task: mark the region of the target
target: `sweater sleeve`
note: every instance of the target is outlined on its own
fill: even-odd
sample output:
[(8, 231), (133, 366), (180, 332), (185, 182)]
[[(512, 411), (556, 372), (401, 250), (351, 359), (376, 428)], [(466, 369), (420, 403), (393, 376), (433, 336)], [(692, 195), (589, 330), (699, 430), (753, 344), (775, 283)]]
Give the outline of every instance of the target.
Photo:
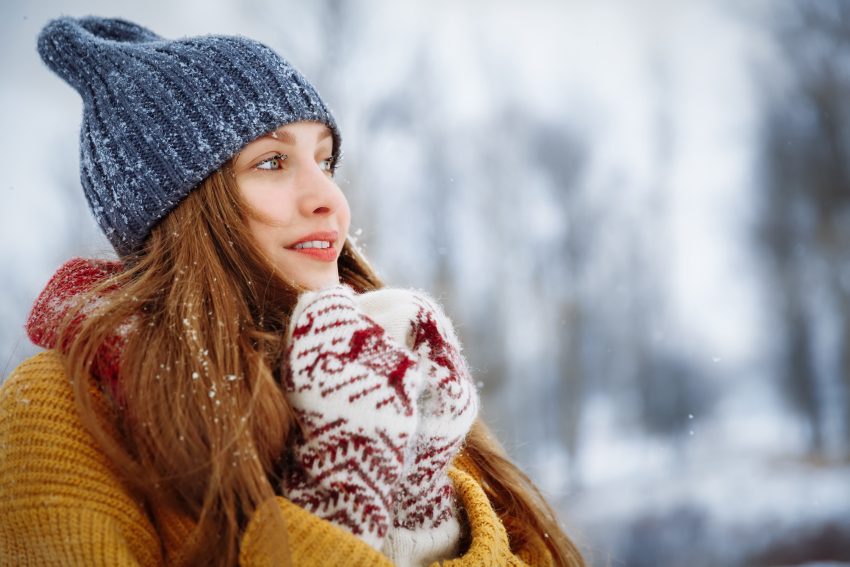
[(21, 364), (8, 378), (0, 389), (0, 557), (9, 565), (68, 566), (150, 566), (162, 564), (162, 552), (157, 534), (145, 511), (143, 504), (134, 499), (118, 478), (94, 440), (85, 430), (77, 415), (72, 388), (66, 377), (62, 358), (56, 351), (48, 351), (35, 356)]
[(390, 560), (357, 536), (338, 526), (311, 513), (283, 497), (278, 497), (268, 501), (255, 512), (244, 533), (241, 541), (239, 563), (240, 567), (267, 567), (284, 563), (280, 558), (276, 558), (269, 543), (278, 537), (274, 529), (275, 523), (272, 517), (277, 506), (285, 519), (290, 564), (298, 566), (308, 566), (331, 565), (343, 567), (392, 567)]

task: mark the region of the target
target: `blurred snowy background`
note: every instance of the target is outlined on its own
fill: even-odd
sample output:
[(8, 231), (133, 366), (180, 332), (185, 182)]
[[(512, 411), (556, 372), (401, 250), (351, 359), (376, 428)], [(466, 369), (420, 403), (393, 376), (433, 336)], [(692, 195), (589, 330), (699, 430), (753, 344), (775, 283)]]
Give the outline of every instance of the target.
[(101, 0), (5, 0), (0, 8), (0, 151), (4, 173), (0, 214), (0, 349), (3, 379), (33, 349), (21, 330), (29, 306), (54, 269), (70, 256), (111, 254), (85, 205), (78, 179), (79, 97), (38, 60), (34, 39), (45, 21), (61, 14), (119, 16), (140, 22), (167, 37), (208, 33), (243, 33), (273, 46), (315, 82), (342, 124), (345, 158), (338, 179), (351, 200), (358, 241), (389, 284), (426, 288), (442, 299), (457, 325), (484, 397), (484, 414), (512, 455), (542, 488), (595, 566), (766, 566), (850, 561), (850, 2), (843, 0), (754, 1), (517, 1), (215, 0), (120, 2)]

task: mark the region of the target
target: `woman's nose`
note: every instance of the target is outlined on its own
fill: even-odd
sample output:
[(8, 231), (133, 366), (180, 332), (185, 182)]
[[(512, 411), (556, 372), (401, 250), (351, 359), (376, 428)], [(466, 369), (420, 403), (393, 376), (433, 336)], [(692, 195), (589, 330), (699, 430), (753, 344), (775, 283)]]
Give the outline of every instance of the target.
[(304, 215), (328, 215), (335, 211), (338, 206), (339, 191), (335, 183), (319, 165), (316, 164), (304, 172), (301, 184), (303, 189), (301, 206)]

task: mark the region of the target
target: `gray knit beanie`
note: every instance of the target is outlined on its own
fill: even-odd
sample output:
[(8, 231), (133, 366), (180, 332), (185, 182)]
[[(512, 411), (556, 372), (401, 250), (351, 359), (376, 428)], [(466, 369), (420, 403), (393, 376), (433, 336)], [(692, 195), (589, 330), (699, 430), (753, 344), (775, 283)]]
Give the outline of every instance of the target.
[(317, 121), (330, 127), (334, 142), (333, 159), (338, 160), (341, 140), (334, 118), (314, 88), (302, 75), (267, 46), (240, 36), (202, 36), (171, 40), (164, 39), (148, 29), (124, 20), (92, 17), (77, 19), (65, 17), (48, 22), (38, 37), (38, 51), (46, 64), (80, 93), (84, 104), (80, 139), (82, 187), (97, 221), (118, 253), (123, 256), (139, 251), (153, 226), (168, 214), (190, 191), (251, 141), (285, 124), (301, 121)]

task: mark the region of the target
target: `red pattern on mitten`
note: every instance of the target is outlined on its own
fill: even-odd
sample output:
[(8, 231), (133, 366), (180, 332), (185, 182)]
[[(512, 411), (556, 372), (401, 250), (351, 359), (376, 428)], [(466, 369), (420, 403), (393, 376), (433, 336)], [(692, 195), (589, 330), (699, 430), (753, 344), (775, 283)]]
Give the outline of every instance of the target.
[(404, 471), (418, 418), (416, 402), (422, 378), (410, 353), (386, 335), (384, 329), (357, 309), (350, 288), (339, 286), (325, 290), (303, 294), (293, 312), (288, 354), (289, 370), (285, 382), (286, 394), (300, 421), (302, 436), (291, 449), (295, 466), (290, 468), (284, 480), (284, 493), (289, 499), (313, 513), (347, 529), (379, 550), (390, 526), (394, 491)]

